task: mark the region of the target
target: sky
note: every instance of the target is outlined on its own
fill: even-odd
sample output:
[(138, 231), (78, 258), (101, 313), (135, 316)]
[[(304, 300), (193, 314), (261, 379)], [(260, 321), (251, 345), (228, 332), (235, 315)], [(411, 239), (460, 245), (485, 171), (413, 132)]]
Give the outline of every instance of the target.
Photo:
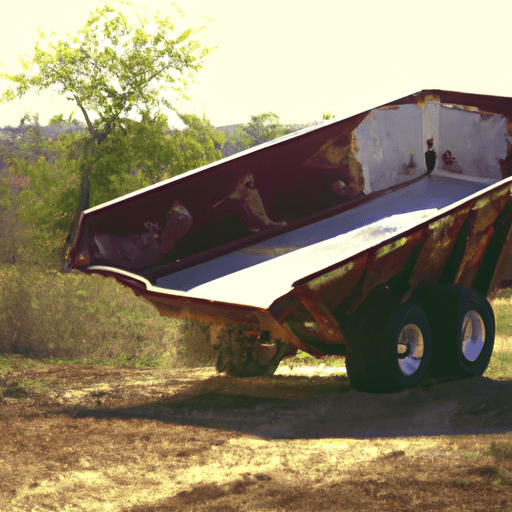
[[(266, 112), (276, 112), (283, 123), (306, 123), (321, 120), (323, 112), (330, 112), (340, 119), (424, 89), (440, 89), (506, 96), (512, 96), (512, 68), (510, 64), (510, 25), (512, 6), (510, 0), (463, 1), (455, 0), (257, 0), (174, 0), (185, 14), (181, 22), (195, 27), (207, 25), (195, 38), (205, 45), (217, 48), (208, 55), (194, 85), (186, 91), (193, 100), (178, 106), (180, 110), (206, 116), (216, 126), (248, 122), (251, 116)], [(78, 31), (85, 23), (91, 10), (105, 4), (107, 0), (0, 0), (0, 73), (20, 72), (19, 55), (31, 56), (39, 30), (63, 38)], [(51, 116), (60, 113), (69, 115), (73, 104), (49, 93), (40, 95), (30, 94), (9, 104), (0, 104), (0, 126), (17, 125), (25, 113), (39, 114), (41, 124), (46, 124)], [(137, 8), (171, 14), (177, 13), (169, 0), (132, 0)]]

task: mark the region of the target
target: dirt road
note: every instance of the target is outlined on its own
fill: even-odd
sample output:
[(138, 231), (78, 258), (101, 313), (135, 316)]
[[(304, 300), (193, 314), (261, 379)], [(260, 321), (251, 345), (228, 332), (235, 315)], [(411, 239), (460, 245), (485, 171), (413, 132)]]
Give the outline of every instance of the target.
[(234, 379), (216, 375), (213, 370), (163, 370), (82, 366), (51, 366), (32, 370), (22, 369), (0, 376), (3, 393), (0, 400), (0, 511), (126, 511), (341, 511), (484, 511), (512, 510), (512, 383), (476, 378), (460, 382), (426, 382), (419, 388), (390, 395), (374, 395), (352, 391), (345, 376), (328, 377), (287, 375), (254, 379)]

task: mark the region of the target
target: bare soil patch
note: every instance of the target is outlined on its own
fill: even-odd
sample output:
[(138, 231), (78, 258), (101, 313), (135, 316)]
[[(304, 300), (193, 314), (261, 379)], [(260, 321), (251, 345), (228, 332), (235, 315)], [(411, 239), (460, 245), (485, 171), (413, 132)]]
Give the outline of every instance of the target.
[(417, 388), (390, 395), (365, 394), (351, 389), (345, 376), (278, 375), (270, 378), (236, 379), (216, 375), (213, 369), (164, 370), (62, 365), (0, 374), (0, 433), (0, 511), (153, 511), (343, 511), (360, 510), (393, 511), (511, 510), (512, 504), (512, 383), (479, 378), (456, 382), (427, 381)]

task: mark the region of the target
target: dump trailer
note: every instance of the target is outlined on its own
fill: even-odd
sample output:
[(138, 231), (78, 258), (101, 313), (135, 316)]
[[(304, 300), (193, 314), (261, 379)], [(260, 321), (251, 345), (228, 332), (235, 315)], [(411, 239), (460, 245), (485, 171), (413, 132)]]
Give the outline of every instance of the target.
[(498, 288), (510, 285), (512, 244), (512, 98), (427, 89), (343, 120), (327, 122), (307, 128), (82, 212), (76, 238), (67, 259), (67, 268), (112, 277), (154, 305), (161, 315), (210, 323), (210, 340), (218, 352), (217, 370), (238, 377), (272, 375), (282, 359), (302, 350), (317, 357), (345, 356), (348, 376), (354, 389), (384, 393), (416, 384), (427, 374), (464, 377), (483, 374), (493, 351), (495, 322), (488, 300)]

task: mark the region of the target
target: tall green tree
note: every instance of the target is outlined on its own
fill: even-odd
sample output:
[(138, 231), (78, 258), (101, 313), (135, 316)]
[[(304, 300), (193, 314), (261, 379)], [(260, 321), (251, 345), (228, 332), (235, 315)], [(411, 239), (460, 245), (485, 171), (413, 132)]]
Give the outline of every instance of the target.
[[(24, 71), (16, 75), (2, 74), (0, 76), (11, 84), (2, 94), (1, 101), (9, 101), (22, 96), (31, 89), (37, 92), (49, 89), (73, 102), (82, 114), (89, 134), (82, 144), (81, 186), (77, 215), (68, 237), (68, 244), (73, 242), (79, 213), (89, 205), (91, 176), (95, 171), (92, 165), (96, 151), (114, 131), (125, 124), (128, 116), (137, 113), (142, 116), (150, 117), (162, 107), (174, 108), (174, 101), (177, 97), (186, 98), (185, 92), (188, 84), (202, 66), (203, 59), (209, 51), (191, 38), (195, 32), (191, 27), (175, 36), (175, 23), (172, 18), (159, 16), (143, 17), (135, 13), (137, 22), (133, 26), (122, 11), (108, 6), (95, 10), (77, 35), (63, 40), (48, 39), (41, 33), (41, 41), (36, 44), (33, 58), (23, 61)], [(172, 98), (168, 97), (163, 93), (172, 93)]]

